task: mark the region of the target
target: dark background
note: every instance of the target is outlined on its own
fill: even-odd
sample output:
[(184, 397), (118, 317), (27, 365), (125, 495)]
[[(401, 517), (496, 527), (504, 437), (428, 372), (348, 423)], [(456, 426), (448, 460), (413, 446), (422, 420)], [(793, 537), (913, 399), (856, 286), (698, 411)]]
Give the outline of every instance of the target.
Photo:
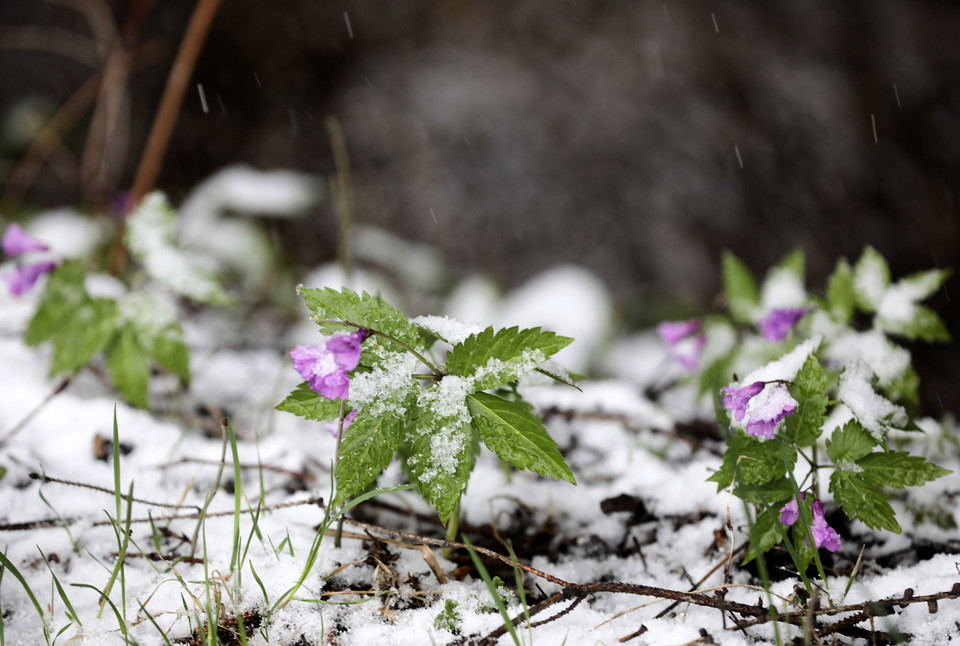
[[(342, 126), (351, 160), (356, 219), (438, 247), (457, 275), (483, 270), (509, 287), (558, 262), (577, 262), (599, 273), (610, 285), (629, 324), (648, 325), (666, 310), (697, 312), (711, 306), (718, 291), (720, 254), (730, 248), (758, 274), (798, 245), (808, 252), (808, 285), (819, 289), (839, 256), (855, 259), (867, 243), (888, 257), (895, 277), (935, 266), (960, 268), (960, 221), (956, 205), (960, 156), (960, 4), (944, 1), (762, 2), (645, 1), (475, 1), (331, 2), (320, 0), (224, 0), (202, 51), (158, 182), (174, 199), (226, 164), (245, 162), (260, 168), (293, 168), (326, 177), (335, 169), (325, 119), (333, 115)], [(4, 212), (69, 204), (98, 208), (115, 203), (132, 179), (170, 67), (195, 4), (184, 0), (1, 0), (0, 5), (0, 178)], [(911, 347), (918, 357), (927, 410), (959, 409), (960, 355), (955, 346)], [(334, 257), (336, 221), (327, 202), (288, 233), (289, 254), (306, 266)], [(73, 123), (40, 164), (22, 163), (32, 137), (48, 117), (67, 106)], [(954, 279), (930, 301), (960, 338), (960, 292)], [(100, 70), (110, 70), (110, 81), (84, 103), (81, 88)], [(135, 52), (126, 71), (108, 63), (115, 42)], [(196, 84), (204, 85), (209, 111), (203, 112)]]

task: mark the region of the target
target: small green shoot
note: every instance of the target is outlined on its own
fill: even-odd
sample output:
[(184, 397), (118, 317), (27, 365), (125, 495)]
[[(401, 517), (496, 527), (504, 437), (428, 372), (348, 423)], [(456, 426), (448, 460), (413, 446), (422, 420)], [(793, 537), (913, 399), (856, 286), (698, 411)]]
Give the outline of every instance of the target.
[(496, 585), (491, 578), (486, 568), (477, 554), (467, 536), (463, 533), (462, 541), (466, 546), (472, 560), (478, 572), (485, 583), (501, 615), (515, 645), (522, 646), (515, 629), (515, 627), (508, 613), (505, 605), (497, 589)]

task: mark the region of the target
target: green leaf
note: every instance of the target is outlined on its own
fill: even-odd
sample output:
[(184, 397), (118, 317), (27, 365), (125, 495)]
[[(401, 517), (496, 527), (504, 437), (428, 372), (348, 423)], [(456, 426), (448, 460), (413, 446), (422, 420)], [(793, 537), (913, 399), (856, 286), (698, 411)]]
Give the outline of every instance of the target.
[(912, 300), (919, 302), (933, 295), (944, 283), (951, 273), (949, 269), (935, 269), (915, 273), (901, 279), (897, 283), (897, 285), (907, 290), (911, 295)]
[(722, 265), (723, 285), (724, 293), (728, 308), (733, 318), (740, 323), (752, 324), (755, 311), (759, 304), (759, 295), (757, 285), (748, 268), (731, 252), (725, 251), (723, 255)]
[(851, 420), (842, 427), (834, 431), (831, 438), (826, 440), (826, 447), (828, 455), (833, 463), (838, 466), (844, 463), (853, 463), (872, 452), (877, 445), (877, 440), (855, 420)]
[(869, 245), (864, 250), (853, 270), (853, 287), (855, 300), (859, 308), (866, 312), (875, 312), (879, 306), (883, 296), (890, 284), (890, 273), (888, 265), (882, 255)]
[(77, 261), (67, 261), (56, 268), (49, 275), (41, 302), (30, 322), (24, 338), (28, 345), (35, 346), (49, 339), (61, 325), (64, 319), (90, 299), (84, 287), (85, 273), (82, 266)]
[(321, 396), (310, 388), (309, 383), (305, 381), (298, 385), (276, 409), (280, 411), (288, 412), (315, 421), (330, 421), (339, 417), (341, 405), (339, 400), (332, 400)]
[(345, 288), (339, 291), (328, 288), (300, 288), (298, 292), (311, 312), (313, 318), (320, 326), (322, 331), (327, 334), (356, 327), (330, 322), (335, 321), (349, 322), (362, 327), (383, 332), (419, 350), (425, 351), (419, 328), (412, 324), (404, 315), (378, 296), (374, 296), (367, 293), (359, 294)]
[(183, 332), (177, 317), (177, 310), (172, 302), (143, 290), (127, 294), (119, 305), (121, 318), (129, 325), (135, 333), (138, 341), (148, 356), (162, 368), (180, 377), (186, 385), (190, 382), (189, 351), (183, 340)]
[(385, 414), (374, 417), (361, 411), (343, 434), (335, 473), (337, 484), (336, 495), (333, 502), (334, 506), (339, 506), (363, 491), (378, 477), (389, 464), (400, 443), (403, 429), (403, 421), (395, 415)]
[(779, 510), (772, 505), (758, 516), (750, 529), (749, 545), (743, 563), (744, 565), (768, 551), (781, 541), (781, 531), (779, 527)]
[(752, 484), (739, 486), (734, 489), (734, 494), (746, 502), (767, 505), (780, 501), (786, 501), (793, 497), (794, 493), (793, 485), (788, 478), (784, 477), (761, 485)]
[(130, 324), (123, 326), (115, 342), (110, 349), (107, 355), (106, 364), (114, 385), (127, 401), (141, 408), (147, 408), (148, 400), (148, 388), (150, 372), (146, 353), (138, 341), (136, 332)]
[(458, 419), (447, 418), (439, 419), (429, 414), (422, 414), (412, 427), (408, 427), (403, 445), (404, 464), (409, 477), (414, 481), (422, 497), (435, 508), (442, 523), (446, 524), (465, 490), (476, 456), (474, 430), (468, 421), (460, 423)]
[(88, 299), (61, 320), (52, 337), (53, 351), (51, 366), (51, 374), (75, 371), (89, 363), (92, 358), (105, 347), (117, 331), (118, 315), (116, 302), (108, 298)]
[(827, 288), (827, 309), (845, 324), (851, 320), (855, 306), (855, 302), (853, 270), (845, 258), (840, 258), (833, 273), (829, 278)]
[(707, 479), (718, 483), (718, 491), (727, 488), (736, 479), (737, 485), (764, 484), (785, 476), (788, 468), (792, 471), (798, 453), (793, 443), (786, 446), (788, 464), (784, 464), (779, 437), (772, 440), (762, 441), (745, 433), (742, 429), (736, 429), (735, 433), (728, 443), (721, 469)]
[(144, 198), (127, 220), (124, 232), (124, 239), (132, 255), (142, 264), (148, 275), (171, 291), (195, 301), (217, 305), (228, 305), (234, 302), (223, 290), (216, 278), (201, 267), (201, 262), (176, 245), (176, 215), (161, 191), (155, 191)]
[(792, 439), (798, 447), (812, 446), (820, 435), (825, 420), (827, 403), (826, 382), (817, 356), (810, 354), (789, 389), (791, 395), (799, 404), (793, 415), (784, 418), (787, 437)]
[(836, 470), (830, 477), (830, 490), (833, 494), (835, 501), (850, 518), (858, 518), (869, 527), (876, 529), (885, 529), (898, 534), (902, 531), (895, 518), (895, 512), (880, 489), (866, 480), (859, 474), (848, 471)]
[(509, 463), (518, 469), (528, 469), (545, 477), (558, 478), (576, 485), (575, 478), (542, 422), (521, 405), (491, 394), (475, 393), (467, 396), (467, 405), (472, 417), (473, 424), (481, 441), (502, 460)]
[(573, 339), (542, 331), (538, 328), (520, 330), (516, 327), (502, 329), (495, 333), (492, 327), (488, 327), (479, 334), (472, 335), (454, 347), (447, 356), (446, 368), (449, 374), (474, 378), (475, 390), (484, 390), (513, 381), (534, 369), (548, 358), (570, 343)]
[(878, 320), (879, 326), (888, 333), (904, 337), (908, 339), (929, 342), (949, 342), (951, 337), (943, 321), (935, 311), (923, 305), (914, 305), (912, 316), (909, 320), (895, 319), (881, 316)]
[(189, 351), (183, 339), (183, 331), (178, 322), (163, 327), (153, 338), (141, 338), (146, 351), (151, 359), (164, 369), (180, 377), (184, 384), (189, 385), (191, 376), (190, 372)]
[(920, 456), (912, 456), (905, 452), (889, 451), (869, 454), (856, 461), (858, 465), (863, 469), (862, 476), (864, 480), (878, 486), (886, 486), (898, 488), (909, 486), (918, 486), (946, 475), (952, 472), (929, 462)]
[(797, 247), (785, 257), (777, 264), (777, 268), (791, 272), (799, 279), (803, 281), (805, 277), (805, 253), (802, 247)]

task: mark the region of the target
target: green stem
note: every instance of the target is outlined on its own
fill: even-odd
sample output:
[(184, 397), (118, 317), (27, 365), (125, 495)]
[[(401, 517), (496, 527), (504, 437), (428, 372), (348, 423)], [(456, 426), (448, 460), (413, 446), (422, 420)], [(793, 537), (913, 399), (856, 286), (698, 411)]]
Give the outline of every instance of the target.
[[(446, 536), (446, 540), (452, 542), (456, 541), (457, 536), (459, 532), (460, 501), (459, 498), (448, 521)], [(452, 553), (452, 548), (447, 547), (442, 550), (442, 556), (447, 559), (449, 559)]]
[[(337, 436), (335, 460), (335, 473), (339, 468), (339, 456), (342, 439), (346, 402), (341, 399)], [(336, 532), (334, 538), (334, 545), (338, 550), (341, 546), (344, 518), (342, 514), (338, 520)], [(332, 494), (331, 500), (336, 497)], [(333, 481), (335, 484), (335, 477)]]

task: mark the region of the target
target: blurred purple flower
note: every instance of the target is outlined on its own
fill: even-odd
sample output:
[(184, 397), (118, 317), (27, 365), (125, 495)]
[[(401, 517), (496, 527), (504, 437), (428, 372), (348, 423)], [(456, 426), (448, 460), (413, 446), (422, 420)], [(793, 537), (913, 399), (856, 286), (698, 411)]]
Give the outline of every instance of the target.
[(48, 251), (48, 246), (40, 241), (27, 234), (18, 224), (14, 223), (9, 226), (2, 237), (2, 247), (5, 254), (9, 256), (14, 256), (33, 251)]
[(773, 440), (777, 424), (786, 416), (791, 416), (799, 403), (790, 395), (787, 387), (781, 384), (770, 390), (765, 401), (749, 412), (745, 429), (748, 434)]
[(58, 265), (53, 261), (44, 261), (31, 264), (17, 264), (16, 269), (11, 273), (5, 275), (4, 278), (7, 284), (9, 292), (16, 297), (31, 289), (42, 275), (51, 271)]
[(840, 540), (839, 534), (831, 527), (827, 523), (824, 516), (823, 506), (820, 500), (815, 500), (812, 505), (813, 519), (811, 527), (815, 544), (817, 548), (824, 547), (830, 552), (834, 552), (839, 548)]
[(767, 340), (772, 341), (778, 341), (783, 339), (789, 332), (797, 321), (809, 311), (805, 308), (773, 308), (766, 317), (758, 322), (758, 326)]
[(347, 373), (358, 365), (363, 340), (370, 334), (362, 328), (352, 333), (331, 337), (321, 344), (296, 346), (290, 353), (296, 370), (309, 384), (311, 388), (320, 395), (329, 399), (347, 399), (349, 390), (349, 378)]
[[(797, 498), (795, 497), (780, 509), (780, 523), (787, 526), (793, 525), (799, 518), (799, 511)], [(805, 493), (801, 493), (801, 500), (805, 499)]]
[(696, 370), (700, 355), (706, 340), (705, 336), (701, 331), (701, 323), (697, 318), (686, 321), (672, 322), (663, 322), (658, 325), (657, 330), (663, 341), (669, 346), (671, 355), (685, 369), (691, 372)]
[(735, 420), (739, 422), (743, 419), (750, 399), (762, 391), (765, 385), (760, 381), (741, 387), (738, 382), (734, 382), (730, 385), (721, 389), (722, 392), (727, 393), (723, 397), (722, 402), (723, 408), (734, 413)]

